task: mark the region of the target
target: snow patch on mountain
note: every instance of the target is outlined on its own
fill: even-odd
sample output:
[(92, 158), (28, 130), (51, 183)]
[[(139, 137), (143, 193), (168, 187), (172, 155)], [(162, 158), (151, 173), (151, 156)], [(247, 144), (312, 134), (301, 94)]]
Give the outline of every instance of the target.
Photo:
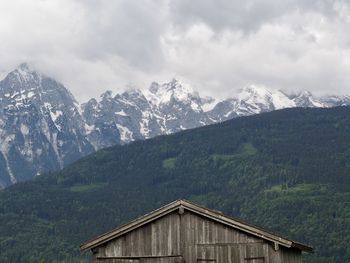
[(124, 143), (127, 143), (133, 141), (133, 132), (131, 131), (126, 127), (119, 124), (116, 124), (117, 127), (119, 131), (121, 139)]
[(282, 92), (278, 90), (271, 90), (264, 86), (251, 85), (244, 88), (238, 95), (238, 99), (239, 103), (243, 103), (247, 104), (256, 108), (256, 113), (260, 113), (260, 110), (265, 107), (272, 108), (276, 110), (285, 108), (296, 107), (296, 104), (286, 95)]

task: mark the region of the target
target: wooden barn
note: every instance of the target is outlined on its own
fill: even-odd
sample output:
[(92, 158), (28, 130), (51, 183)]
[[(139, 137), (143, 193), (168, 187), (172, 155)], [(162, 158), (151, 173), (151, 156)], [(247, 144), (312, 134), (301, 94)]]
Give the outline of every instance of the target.
[(92, 250), (94, 263), (193, 263), (297, 263), (302, 262), (302, 251), (312, 252), (312, 247), (303, 244), (275, 234), (233, 218), (224, 215), (217, 211), (210, 210), (190, 202), (182, 200), (178, 200), (118, 228), (102, 235), (81, 245), (81, 250)]

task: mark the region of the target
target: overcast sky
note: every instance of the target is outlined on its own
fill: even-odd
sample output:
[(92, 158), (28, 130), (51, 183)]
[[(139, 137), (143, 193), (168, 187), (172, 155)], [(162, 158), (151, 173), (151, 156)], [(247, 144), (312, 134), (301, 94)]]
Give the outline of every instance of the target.
[(148, 87), (152, 80), (161, 82), (176, 77), (186, 81), (202, 94), (220, 97), (232, 96), (240, 88), (249, 84), (259, 84), (288, 91), (309, 90), (317, 94), (331, 93), (342, 94), (350, 94), (350, 1), (338, 0), (169, 0), (0, 0), (0, 72), (2, 76), (20, 63), (26, 61), (65, 84), (81, 102), (91, 97), (96, 97), (107, 89), (122, 91), (127, 86)]

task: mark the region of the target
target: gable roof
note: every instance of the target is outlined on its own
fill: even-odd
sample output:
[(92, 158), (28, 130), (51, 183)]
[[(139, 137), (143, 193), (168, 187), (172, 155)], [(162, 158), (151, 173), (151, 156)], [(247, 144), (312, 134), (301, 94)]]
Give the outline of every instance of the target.
[(193, 203), (186, 200), (177, 200), (139, 218), (117, 228), (101, 235), (81, 245), (79, 249), (84, 250), (92, 249), (101, 245), (109, 241), (125, 234), (133, 230), (151, 222), (181, 208), (187, 210), (228, 226), (242, 231), (265, 240), (270, 241), (282, 246), (289, 248), (296, 248), (308, 252), (313, 252), (313, 247), (289, 239), (260, 228), (237, 219), (223, 214), (217, 211), (208, 209)]

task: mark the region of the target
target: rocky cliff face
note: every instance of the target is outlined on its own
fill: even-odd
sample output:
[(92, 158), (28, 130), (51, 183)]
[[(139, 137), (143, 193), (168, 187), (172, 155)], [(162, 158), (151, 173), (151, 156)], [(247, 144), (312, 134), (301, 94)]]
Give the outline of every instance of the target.
[(184, 87), (176, 80), (160, 85), (154, 82), (146, 92), (135, 89), (132, 89), (120, 94), (113, 96), (111, 90), (102, 94), (99, 101), (93, 99), (82, 105), (83, 112), (83, 116), (86, 121), (87, 132), (89, 140), (94, 145), (95, 149), (98, 149), (119, 143), (127, 143), (131, 141), (150, 138), (158, 135), (167, 134), (212, 123), (202, 108), (204, 103), (198, 94)]
[(85, 155), (92, 152), (93, 148), (85, 136), (84, 121), (80, 115), (78, 105), (72, 95), (64, 86), (52, 79), (30, 69), (25, 63), (9, 74), (0, 83), (0, 185), (5, 186), (15, 182), (29, 179), (40, 173), (59, 169)]
[(64, 86), (53, 79), (33, 70), (27, 64), (23, 64), (8, 74), (4, 80), (0, 81), (0, 186), (4, 187), (16, 182), (30, 179), (40, 173), (57, 170), (74, 161), (98, 149), (118, 144), (123, 144), (160, 135), (169, 134), (180, 131), (223, 121), (240, 116), (245, 116), (284, 108), (297, 107), (330, 107), (350, 104), (350, 96), (328, 96), (316, 99), (310, 92), (304, 91), (294, 95), (287, 95), (281, 91), (271, 89), (261, 86), (250, 86), (243, 88), (237, 95), (222, 101), (216, 101), (212, 98), (204, 98), (187, 86), (174, 79), (168, 83), (160, 84), (154, 82), (147, 90), (130, 89), (120, 94), (113, 95), (113, 91), (107, 91), (101, 95), (99, 99), (92, 99), (80, 106), (72, 95)]

